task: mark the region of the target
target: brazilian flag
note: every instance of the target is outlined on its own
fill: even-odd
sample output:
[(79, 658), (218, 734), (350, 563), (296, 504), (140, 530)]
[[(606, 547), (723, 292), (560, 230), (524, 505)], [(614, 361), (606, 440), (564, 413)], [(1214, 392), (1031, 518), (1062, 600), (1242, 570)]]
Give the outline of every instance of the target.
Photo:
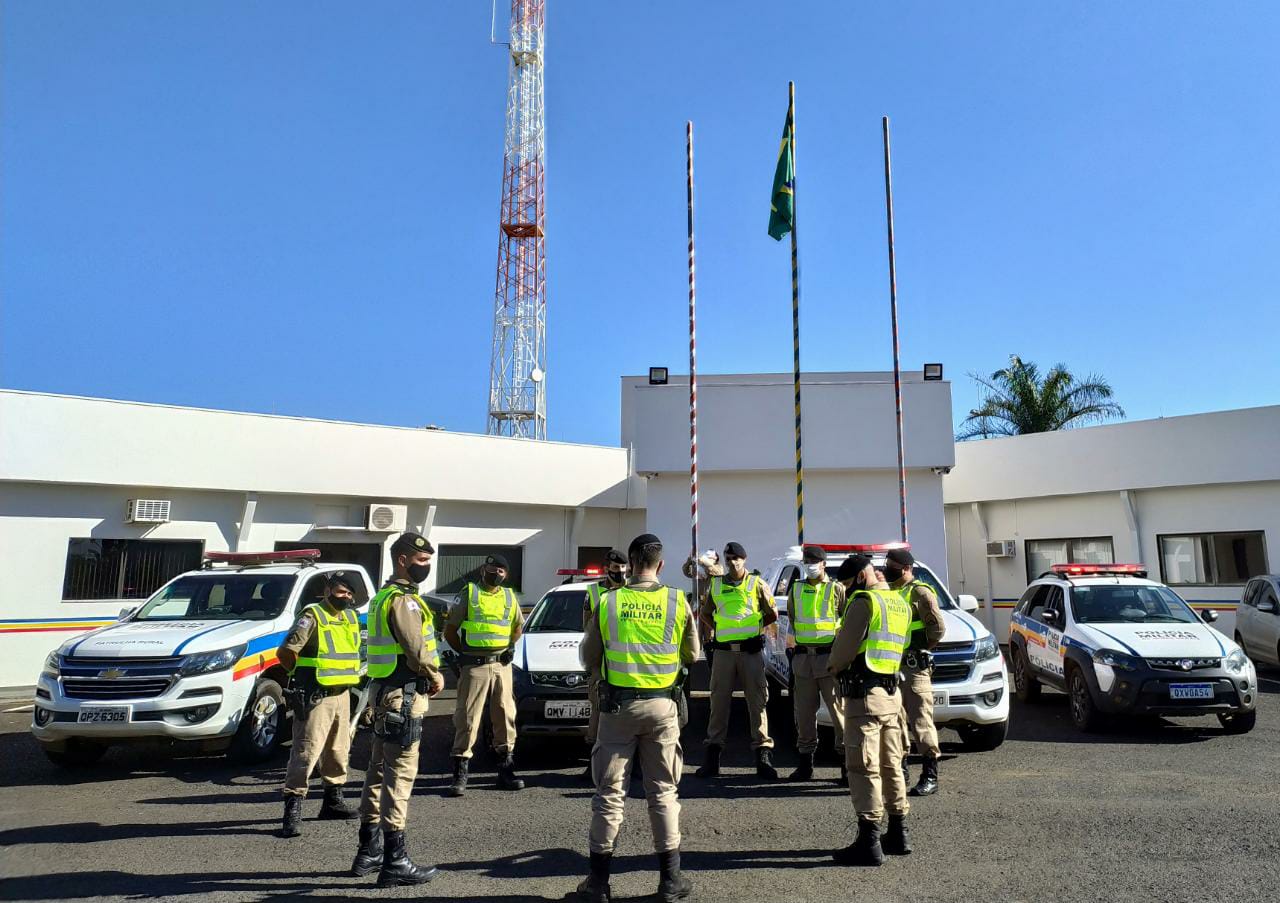
[(794, 108), (789, 105), (774, 178), (771, 200), (771, 212), (768, 229), (769, 235), (776, 240), (780, 240), (794, 229), (795, 221), (794, 193), (795, 189), (794, 138)]

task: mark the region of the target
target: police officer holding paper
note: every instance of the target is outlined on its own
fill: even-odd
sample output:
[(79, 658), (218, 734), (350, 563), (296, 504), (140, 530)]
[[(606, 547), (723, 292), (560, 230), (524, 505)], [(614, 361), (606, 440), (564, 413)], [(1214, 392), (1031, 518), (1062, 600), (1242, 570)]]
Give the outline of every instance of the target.
[(627, 788), (634, 763), (639, 760), (660, 873), (658, 898), (669, 903), (688, 897), (693, 884), (681, 873), (678, 786), (683, 764), (677, 700), (683, 669), (697, 660), (700, 640), (684, 593), (659, 581), (663, 565), (661, 541), (651, 533), (634, 538), (627, 551), (632, 577), (625, 587), (605, 592), (580, 647), (581, 662), (599, 682), (601, 717), (592, 762), (597, 789), (593, 800), (590, 833), (590, 872), (577, 891), (592, 903), (607, 903), (610, 899), (610, 869), (615, 842), (622, 824)]
[(836, 680), (828, 671), (828, 658), (845, 604), (845, 589), (840, 583), (830, 580), (826, 572), (826, 555), (823, 548), (809, 544), (801, 550), (806, 579), (794, 583), (790, 589), (788, 602), (789, 622), (786, 644), (794, 682), (792, 694), (800, 764), (787, 778), (792, 781), (807, 781), (813, 779), (815, 754), (818, 746), (817, 717), (820, 698), (825, 701), (832, 718), (835, 749), (841, 763), (839, 781), (842, 785), (847, 777), (844, 759), (844, 720)]
[[(853, 590), (829, 657), (829, 672), (838, 678), (844, 706), (849, 786), (858, 821), (858, 835), (853, 843), (833, 854), (837, 864), (875, 866), (882, 864), (884, 853), (903, 855), (913, 851), (905, 822), (909, 806), (901, 765), (903, 755), (899, 687), (899, 670), (911, 619), (910, 609), (901, 596), (878, 577), (867, 555), (854, 555), (845, 564), (854, 571)], [(888, 828), (882, 838), (880, 822), (888, 808)]]
[(418, 592), (418, 585), (429, 576), (434, 549), (422, 535), (404, 532), (391, 546), (393, 577), (373, 598), (368, 614), (367, 658), (374, 722), (370, 759), (360, 809), (359, 847), (351, 871), (355, 876), (364, 876), (379, 868), (378, 886), (415, 885), (429, 881), (438, 873), (436, 867), (415, 865), (406, 850), (405, 835), (409, 799), (418, 770), (422, 721), (428, 709), (428, 697), (437, 695), (443, 689), (431, 612)]
[(292, 743), (284, 790), (285, 805), (281, 837), (297, 837), (311, 773), (319, 763), (324, 790), (320, 819), (354, 819), (357, 811), (344, 802), (341, 791), (346, 781), (350, 744), (350, 688), (360, 683), (360, 629), (355, 609), (364, 603), (367, 594), (362, 577), (356, 571), (337, 571), (328, 575), (323, 600), (305, 607), (276, 653), (283, 667), (291, 673), (287, 695), (294, 713)]

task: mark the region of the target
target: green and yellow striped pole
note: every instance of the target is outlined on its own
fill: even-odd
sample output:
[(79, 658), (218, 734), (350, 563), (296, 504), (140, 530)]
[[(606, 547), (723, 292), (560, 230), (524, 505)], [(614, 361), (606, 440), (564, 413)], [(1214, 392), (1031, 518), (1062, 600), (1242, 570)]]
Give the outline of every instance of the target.
[[(797, 534), (799, 544), (804, 546), (804, 511), (801, 388), (800, 335), (799, 305), (800, 301), (800, 274), (798, 256), (796, 199), (795, 182), (793, 177), (792, 190), (792, 222), (790, 232), (792, 283), (793, 345), (796, 498)], [(793, 171), (795, 166), (795, 97), (794, 82), (789, 82), (789, 102), (787, 124), (790, 140)]]

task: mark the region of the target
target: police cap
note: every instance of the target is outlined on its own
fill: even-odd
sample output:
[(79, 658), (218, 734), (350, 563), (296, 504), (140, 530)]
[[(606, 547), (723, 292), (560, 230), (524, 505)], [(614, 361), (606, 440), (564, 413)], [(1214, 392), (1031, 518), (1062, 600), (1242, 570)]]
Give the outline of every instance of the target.
[(502, 555), (498, 553), (492, 553), (487, 556), (485, 562), (486, 566), (495, 567), (510, 571), (508, 560)]
[(403, 554), (412, 554), (416, 552), (423, 551), (434, 554), (435, 550), (431, 543), (424, 537), (417, 533), (404, 532), (392, 543), (391, 552), (393, 558)]
[(655, 545), (661, 548), (662, 544), (660, 538), (651, 533), (645, 533), (640, 535), (633, 539), (628, 548), (628, 555), (635, 557), (645, 546)]
[(617, 549), (611, 549), (607, 554), (606, 559), (608, 563), (614, 563), (624, 565), (628, 564), (628, 558), (623, 552)]
[(826, 554), (824, 549), (816, 545), (807, 545), (803, 547), (802, 560), (806, 563), (818, 563), (826, 560)]
[(840, 565), (836, 575), (838, 581), (851, 580), (864, 570), (871, 562), (871, 558), (864, 554), (856, 553), (848, 556)]
[(349, 589), (360, 606), (367, 600), (367, 596), (364, 583), (357, 571), (345, 570), (333, 571), (328, 575), (327, 582), (330, 589), (339, 586), (344, 586)]
[(733, 556), (745, 558), (746, 554), (744, 547), (738, 542), (731, 541), (727, 543), (724, 549), (724, 553), (726, 557)]
[(886, 557), (886, 561), (903, 568), (912, 567), (914, 564), (914, 558), (909, 549), (892, 549), (887, 552)]

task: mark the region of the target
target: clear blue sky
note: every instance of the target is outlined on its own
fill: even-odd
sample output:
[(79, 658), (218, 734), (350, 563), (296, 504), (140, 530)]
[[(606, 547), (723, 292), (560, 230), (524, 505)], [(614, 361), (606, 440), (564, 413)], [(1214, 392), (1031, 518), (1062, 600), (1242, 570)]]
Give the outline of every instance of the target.
[[(880, 369), (890, 366), (879, 116), (892, 116), (904, 365), (944, 361), (960, 417), (976, 400), (966, 372), (996, 370), (1010, 355), (1108, 376), (1132, 418), (1277, 403), (1280, 263), (1280, 105), (1275, 94), (1280, 8), (1270, 3), (955, 3), (661, 2), (630, 4), (549, 0), (547, 72), (550, 435), (558, 440), (617, 442), (619, 378), (659, 363), (686, 370), (684, 120), (696, 122), (699, 200), (700, 365), (708, 372), (791, 370), (788, 248), (766, 237), (767, 205), (789, 78), (796, 80), (805, 370)], [(0, 11), (0, 385), (16, 388), (472, 431), (484, 430), (507, 61), (488, 41), (488, 2), (55, 2), (7, 0)]]

